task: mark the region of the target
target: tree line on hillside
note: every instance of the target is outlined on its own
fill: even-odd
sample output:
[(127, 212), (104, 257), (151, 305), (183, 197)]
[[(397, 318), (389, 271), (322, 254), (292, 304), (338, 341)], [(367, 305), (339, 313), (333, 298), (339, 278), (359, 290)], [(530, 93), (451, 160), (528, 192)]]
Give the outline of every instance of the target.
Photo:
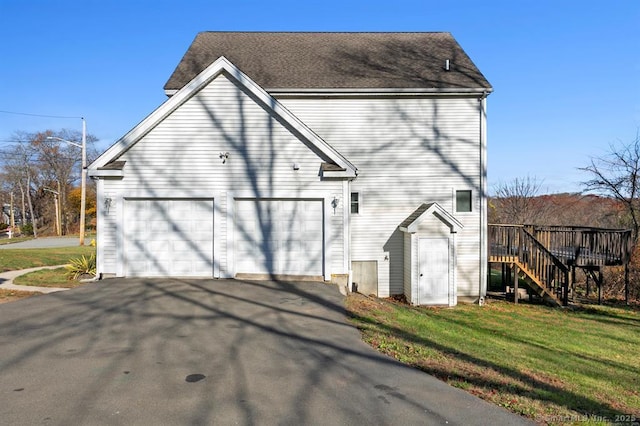
[(621, 202), (611, 197), (594, 194), (570, 193), (546, 194), (538, 194), (542, 183), (534, 177), (515, 178), (512, 182), (497, 185), (493, 196), (489, 197), (488, 206), (488, 223), (503, 224), (520, 224), (550, 226), (573, 226), (607, 228), (630, 228), (630, 221)]
[[(77, 232), (79, 228), (81, 189), (79, 184), (81, 175), (81, 148), (56, 139), (57, 138), (76, 143), (81, 143), (81, 132), (63, 129), (58, 131), (49, 130), (32, 133), (21, 131), (15, 132), (9, 140), (4, 142), (0, 148), (0, 203), (2, 210), (0, 217), (0, 229), (6, 231), (9, 227), (14, 235), (19, 233), (36, 236), (49, 235), (65, 235)], [(95, 227), (95, 186), (89, 179), (87, 187), (87, 199), (85, 213), (89, 227)], [(88, 163), (97, 155), (93, 144), (97, 139), (94, 135), (86, 135)]]
[(498, 223), (574, 226), (582, 226), (632, 229), (635, 241), (640, 234), (640, 131), (630, 143), (610, 144), (607, 153), (598, 157), (591, 157), (588, 165), (580, 169), (589, 177), (583, 182), (584, 194), (563, 194), (541, 195), (542, 181), (535, 177), (526, 176), (496, 185), (489, 203), (489, 222)]

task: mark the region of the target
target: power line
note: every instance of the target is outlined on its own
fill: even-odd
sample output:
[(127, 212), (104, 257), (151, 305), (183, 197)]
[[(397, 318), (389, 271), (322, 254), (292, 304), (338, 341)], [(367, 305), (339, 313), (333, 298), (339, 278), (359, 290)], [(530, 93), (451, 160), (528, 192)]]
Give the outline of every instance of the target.
[(47, 115), (41, 114), (27, 113), (10, 111), (0, 110), (0, 113), (16, 115), (30, 116), (37, 117), (49, 118), (68, 119), (84, 119), (84, 117), (78, 116), (67, 116)]

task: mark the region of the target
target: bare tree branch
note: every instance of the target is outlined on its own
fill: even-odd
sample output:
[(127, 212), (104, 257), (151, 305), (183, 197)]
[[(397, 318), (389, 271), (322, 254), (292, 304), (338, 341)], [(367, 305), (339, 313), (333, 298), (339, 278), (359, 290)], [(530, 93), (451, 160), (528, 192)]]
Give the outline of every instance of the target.
[(628, 222), (632, 229), (636, 240), (640, 229), (639, 191), (640, 187), (640, 133), (636, 133), (636, 138), (627, 144), (610, 144), (608, 153), (600, 157), (592, 157), (588, 166), (578, 169), (590, 174), (592, 178), (582, 183), (587, 191), (616, 199), (624, 205), (628, 216)]

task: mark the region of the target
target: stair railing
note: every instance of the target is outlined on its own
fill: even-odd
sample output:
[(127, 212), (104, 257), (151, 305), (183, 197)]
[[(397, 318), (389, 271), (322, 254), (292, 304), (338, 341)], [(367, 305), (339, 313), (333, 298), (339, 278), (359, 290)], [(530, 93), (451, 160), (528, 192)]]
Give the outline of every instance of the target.
[(490, 256), (498, 262), (509, 262), (517, 260), (520, 264), (526, 268), (528, 273), (534, 276), (545, 289), (561, 301), (563, 305), (568, 305), (569, 269), (557, 258), (522, 225), (489, 225)]

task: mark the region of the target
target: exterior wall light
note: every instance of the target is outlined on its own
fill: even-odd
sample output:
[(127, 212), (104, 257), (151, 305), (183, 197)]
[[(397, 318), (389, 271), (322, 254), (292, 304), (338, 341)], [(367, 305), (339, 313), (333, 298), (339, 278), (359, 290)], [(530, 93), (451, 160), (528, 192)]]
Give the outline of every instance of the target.
[(104, 208), (107, 214), (108, 213), (109, 213), (110, 208), (112, 204), (112, 198), (108, 197), (107, 196), (104, 200)]

